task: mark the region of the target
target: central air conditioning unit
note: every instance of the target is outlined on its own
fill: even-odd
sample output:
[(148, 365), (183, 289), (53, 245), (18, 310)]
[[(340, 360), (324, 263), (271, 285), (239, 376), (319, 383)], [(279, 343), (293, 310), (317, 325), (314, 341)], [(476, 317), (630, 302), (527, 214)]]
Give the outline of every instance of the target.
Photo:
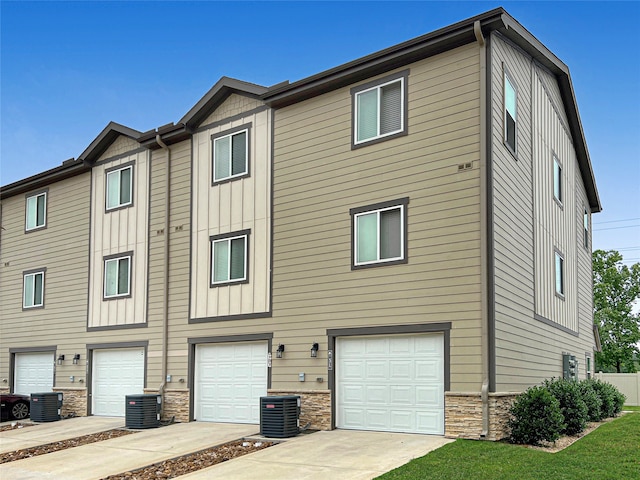
[(299, 432), (299, 421), (301, 401), (299, 396), (269, 396), (260, 398), (260, 435), (271, 438), (286, 438), (296, 436)]
[(125, 398), (125, 424), (127, 428), (138, 429), (154, 428), (160, 426), (160, 418), (162, 402), (162, 396), (155, 394), (140, 394), (136, 395), (127, 395)]
[(63, 393), (57, 392), (47, 392), (43, 393), (32, 393), (30, 396), (30, 417), (33, 422), (50, 422), (60, 420), (61, 416), (61, 409), (63, 401)]

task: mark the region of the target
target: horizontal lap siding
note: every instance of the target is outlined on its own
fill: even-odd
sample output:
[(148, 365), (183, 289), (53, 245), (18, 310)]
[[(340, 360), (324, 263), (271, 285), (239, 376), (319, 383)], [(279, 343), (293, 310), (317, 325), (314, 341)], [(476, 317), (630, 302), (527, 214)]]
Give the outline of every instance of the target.
[[(274, 344), (286, 344), (284, 359), (274, 359), (273, 388), (322, 388), (315, 382), (297, 383), (298, 372), (305, 371), (310, 379), (326, 376), (326, 329), (371, 326), (452, 322), (451, 343), (451, 390), (480, 390), (480, 328), (481, 306), (479, 136), (479, 50), (473, 44), (411, 65), (408, 80), (408, 135), (351, 151), (351, 86), (275, 111), (274, 219), (274, 292), (273, 319), (263, 323), (275, 327)], [(408, 264), (351, 271), (351, 217), (348, 209), (408, 196)], [(319, 359), (308, 358), (312, 342), (320, 342)], [(458, 173), (458, 163), (473, 162), (474, 169)]]
[[(86, 334), (88, 281), (89, 227), (89, 202), (79, 202), (78, 198), (89, 199), (90, 189), (90, 173), (84, 173), (48, 186), (47, 204), (47, 228), (25, 234), (25, 198), (23, 194), (2, 200), (2, 222), (0, 263), (0, 377), (9, 379), (9, 349), (57, 345), (59, 353), (67, 355), (66, 364), (56, 367), (56, 386), (68, 384), (69, 375), (84, 377), (84, 369), (70, 362), (74, 353), (81, 353), (84, 360), (83, 338)], [(46, 267), (44, 295), (45, 308), (22, 311), (22, 301), (23, 271)]]
[[(552, 191), (551, 170), (542, 170), (542, 162), (552, 162), (551, 150), (541, 152), (541, 140), (545, 135), (549, 141), (566, 137), (561, 120), (551, 118), (558, 113), (551, 108), (549, 97), (558, 102), (560, 95), (552, 75), (545, 75), (543, 89), (531, 59), (496, 34), (492, 38), (492, 75), (493, 189), (495, 301), (496, 391), (520, 391), (549, 377), (562, 375), (562, 351), (569, 351), (579, 356), (581, 372), (584, 372), (584, 351), (591, 349), (589, 339), (580, 326), (580, 337), (576, 337), (535, 319), (536, 305), (551, 304), (559, 300), (554, 297), (553, 244), (562, 245), (566, 263), (569, 307), (576, 301), (575, 284), (591, 280), (584, 275), (588, 268), (583, 264), (577, 272), (575, 258), (575, 218), (566, 224), (552, 220), (554, 203), (544, 203)], [(503, 65), (518, 88), (517, 160), (503, 145)], [(566, 159), (562, 164), (572, 172), (565, 182), (565, 209), (575, 210), (574, 199), (577, 186), (573, 181), (575, 157), (572, 145), (563, 141), (556, 152)], [(576, 311), (566, 307), (567, 311), (549, 313), (558, 323), (571, 328)], [(583, 286), (580, 291), (586, 296), (588, 289)], [(551, 241), (542, 242), (546, 234)]]

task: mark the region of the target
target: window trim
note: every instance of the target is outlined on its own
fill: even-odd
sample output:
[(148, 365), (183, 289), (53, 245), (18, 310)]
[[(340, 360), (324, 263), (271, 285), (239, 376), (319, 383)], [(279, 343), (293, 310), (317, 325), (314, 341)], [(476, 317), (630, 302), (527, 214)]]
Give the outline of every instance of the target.
[[(517, 149), (518, 141), (518, 88), (512, 76), (504, 64), (503, 65), (503, 139), (503, 143), (508, 150), (517, 158), (518, 148)], [(513, 147), (508, 143), (507, 120), (507, 116), (508, 112), (507, 107), (507, 82), (513, 89), (515, 97), (515, 107), (514, 130), (514, 143)]]
[[(38, 309), (43, 309), (45, 306), (45, 280), (47, 268), (39, 268), (37, 269), (33, 269), (22, 272), (23, 276), (22, 303), (22, 310), (24, 311)], [(39, 274), (43, 275), (42, 276), (42, 294), (41, 303), (37, 304), (34, 304), (30, 306), (25, 305), (26, 281), (28, 277), (34, 277)], [(34, 297), (35, 295), (35, 288), (34, 290)]]
[[(252, 123), (248, 123), (243, 125), (217, 133), (210, 135), (211, 143), (211, 185), (213, 186), (237, 180), (241, 178), (250, 177), (251, 151), (251, 137)], [(246, 160), (245, 171), (239, 174), (233, 175), (220, 179), (215, 179), (215, 145), (216, 141), (226, 137), (231, 137), (244, 131), (247, 131), (246, 140)]]
[[(409, 197), (402, 198), (350, 209), (351, 223), (351, 270), (356, 270), (382, 266), (404, 264), (408, 263), (408, 230), (407, 226), (408, 222), (408, 211)], [(402, 254), (401, 258), (397, 258), (386, 260), (377, 260), (372, 262), (360, 263), (356, 263), (357, 255), (357, 243), (356, 220), (359, 215), (363, 214), (383, 211), (393, 209), (399, 207), (401, 210), (400, 217), (402, 222), (401, 229), (401, 250)]]
[[(558, 157), (554, 152), (553, 155), (553, 168), (552, 172), (553, 194), (554, 201), (561, 207), (563, 207), (564, 188), (563, 187), (563, 167), (562, 163)], [(558, 184), (556, 184), (556, 168), (558, 171)]]
[[(559, 250), (554, 248), (554, 255), (553, 259), (554, 263), (553, 269), (554, 273), (554, 291), (556, 296), (564, 300), (566, 297), (566, 273), (565, 256)], [(558, 273), (560, 273), (560, 283), (561, 291), (558, 291)], [(561, 259), (560, 266), (560, 272), (558, 272), (558, 266), (557, 259)]]
[[(133, 251), (124, 252), (110, 255), (103, 257), (103, 301), (114, 300), (132, 297), (133, 261)], [(107, 277), (106, 279), (107, 271), (107, 262), (122, 259), (128, 257), (129, 263), (127, 293), (123, 294), (107, 295), (106, 289), (107, 287)]]
[(589, 250), (590, 240), (589, 236), (590, 224), (591, 224), (589, 212), (586, 206), (583, 203), (583, 245), (584, 249)]
[[(35, 231), (47, 228), (48, 212), (48, 194), (49, 188), (44, 189), (40, 190), (26, 194), (25, 195), (25, 233), (29, 233)], [(44, 195), (44, 222), (41, 226), (36, 224), (34, 227), (29, 228), (28, 225), (29, 210), (28, 203), (30, 198), (36, 197), (36, 223), (37, 221), (37, 197)]]
[[(209, 284), (210, 288), (214, 288), (233, 285), (249, 283), (250, 273), (249, 265), (250, 239), (251, 229), (246, 229), (244, 230), (231, 232), (223, 234), (213, 235), (209, 237), (210, 250), (209, 273)], [(230, 242), (232, 240), (238, 238), (245, 238), (244, 255), (245, 253), (244, 261), (244, 278), (240, 279), (230, 279), (222, 281), (214, 282), (214, 243), (225, 240)]]
[[(134, 205), (134, 195), (135, 161), (131, 161), (115, 166), (109, 168), (104, 170), (104, 175), (105, 179), (104, 186), (104, 191), (105, 211), (107, 213), (131, 207)], [(131, 169), (130, 182), (130, 200), (128, 203), (122, 204), (112, 207), (108, 207), (108, 195), (109, 175), (118, 172), (125, 170), (126, 169)]]
[[(389, 140), (396, 137), (408, 135), (408, 78), (410, 70), (406, 69), (386, 76), (354, 87), (350, 89), (352, 110), (351, 117), (351, 125), (352, 130), (351, 139), (351, 150), (355, 149)], [(396, 81), (401, 81), (401, 93), (402, 97), (401, 104), (402, 109), (400, 118), (402, 126), (401, 130), (373, 137), (366, 140), (357, 141), (357, 99), (358, 95), (374, 89), (379, 89), (384, 86), (395, 82)]]

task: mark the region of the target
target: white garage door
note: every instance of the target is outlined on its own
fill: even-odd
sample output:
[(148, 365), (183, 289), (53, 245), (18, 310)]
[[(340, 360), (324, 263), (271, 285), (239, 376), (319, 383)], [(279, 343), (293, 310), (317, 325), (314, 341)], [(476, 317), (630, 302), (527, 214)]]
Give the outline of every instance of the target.
[(235, 423), (259, 423), (259, 397), (267, 395), (267, 342), (238, 343), (197, 345), (195, 358), (194, 399), (194, 416), (196, 420)]
[(336, 348), (337, 428), (443, 435), (444, 430), (444, 338), (442, 334), (407, 335), (352, 337), (338, 338)]
[(54, 373), (54, 352), (41, 352), (37, 353), (15, 353), (14, 389), (15, 393), (28, 395), (32, 393), (51, 392), (53, 387)]
[(144, 348), (139, 348), (94, 350), (93, 355), (92, 378), (92, 411), (93, 415), (112, 416), (125, 416), (125, 396), (132, 394), (143, 394), (144, 382)]

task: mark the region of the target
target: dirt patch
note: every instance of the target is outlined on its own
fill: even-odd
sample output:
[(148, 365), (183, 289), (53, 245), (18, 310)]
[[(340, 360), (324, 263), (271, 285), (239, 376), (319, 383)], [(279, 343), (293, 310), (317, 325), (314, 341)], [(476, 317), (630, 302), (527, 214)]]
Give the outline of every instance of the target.
[(12, 422), (11, 424), (1, 426), (0, 428), (0, 432), (25, 428), (30, 427), (36, 425), (32, 423)]
[(274, 445), (273, 443), (257, 441), (235, 441), (229, 443), (199, 451), (135, 470), (109, 476), (101, 480), (143, 480), (170, 479), (206, 468)]
[(0, 464), (37, 456), (79, 446), (119, 437), (137, 432), (128, 430), (116, 429), (106, 431), (82, 436), (51, 443), (43, 445), (0, 454)]

